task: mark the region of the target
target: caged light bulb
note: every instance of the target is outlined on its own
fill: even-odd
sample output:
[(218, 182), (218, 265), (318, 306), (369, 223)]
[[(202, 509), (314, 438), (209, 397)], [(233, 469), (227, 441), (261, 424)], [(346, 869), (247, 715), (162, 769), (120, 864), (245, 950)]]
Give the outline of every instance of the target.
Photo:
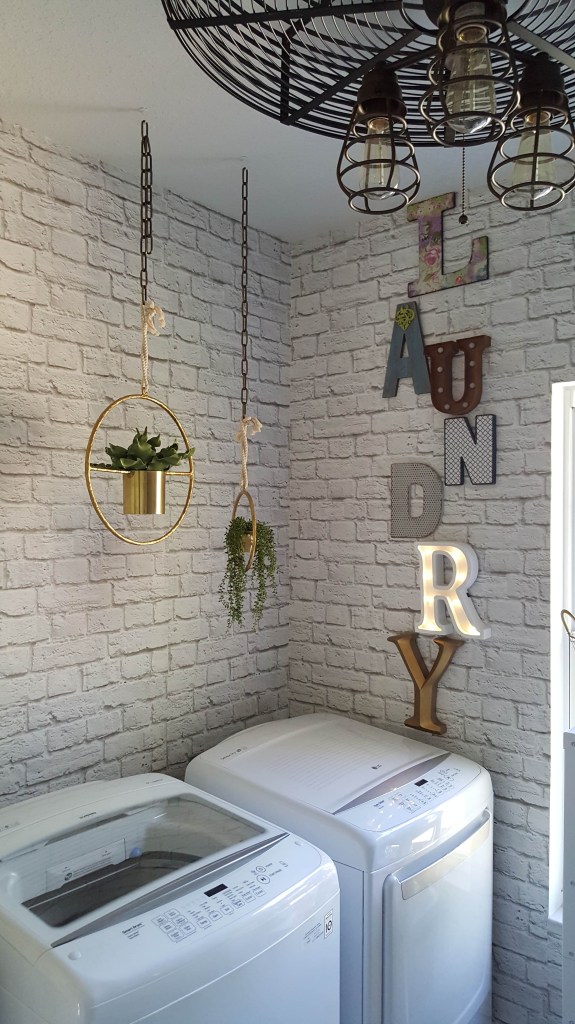
[(374, 117), (368, 123), (368, 135), (365, 142), (364, 159), (369, 162), (360, 168), (362, 190), (370, 190), (370, 195), (376, 199), (386, 199), (395, 190), (399, 189), (400, 179), (400, 171), (394, 160), (394, 152), (390, 137), (390, 120), (386, 117)]
[(548, 127), (552, 116), (546, 111), (540, 111), (538, 132), (537, 113), (525, 114), (525, 125), (514, 164), (513, 179), (512, 183), (516, 194), (521, 195), (534, 202), (543, 198), (551, 192), (556, 181), (556, 163), (552, 146), (552, 134)]
[(456, 46), (451, 59), (449, 84), (447, 84), (445, 101), (449, 116), (448, 123), (453, 130), (462, 134), (473, 134), (488, 126), (496, 112), (496, 98), (491, 61), (488, 48), (484, 45), (487, 35), (486, 29), (481, 25), (467, 25), (460, 28), (456, 34)]

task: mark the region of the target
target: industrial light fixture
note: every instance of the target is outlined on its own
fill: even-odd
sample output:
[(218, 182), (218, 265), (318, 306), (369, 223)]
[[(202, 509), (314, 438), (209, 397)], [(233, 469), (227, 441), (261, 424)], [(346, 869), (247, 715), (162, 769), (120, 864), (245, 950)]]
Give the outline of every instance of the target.
[(410, 139), (405, 118), (406, 108), (395, 74), (389, 66), (382, 62), (366, 74), (361, 85), (337, 166), (337, 179), (352, 208), (360, 212), (376, 214), (393, 212), (402, 208), (417, 195), (420, 182), (414, 147)]
[(428, 122), (434, 139), (442, 145), (455, 146), (478, 145), (499, 137), (504, 131), (506, 117), (517, 104), (517, 74), (506, 25), (507, 17), (505, 4), (496, 0), (481, 2), (455, 0), (438, 11), (432, 0), (423, 3), (430, 16), (436, 15), (438, 21), (437, 56), (431, 62), (428, 73), (431, 85), (422, 102), (421, 111)]
[(519, 108), (509, 120), (505, 133), (495, 149), (488, 172), (488, 185), (493, 194), (507, 207), (522, 210), (538, 210), (558, 205), (575, 184), (575, 127), (570, 113), (560, 68), (544, 54), (539, 54), (526, 66), (521, 82)]
[[(567, 86), (541, 86), (533, 68), (575, 70), (575, 0), (403, 0), (273, 0), (161, 0), (170, 25), (191, 57), (212, 79), (237, 98), (285, 124), (344, 140), (337, 170), (338, 181), (353, 208), (365, 213), (389, 213), (402, 207), (416, 196), (420, 179), (414, 150), (426, 146), (468, 147), (500, 139), (490, 170), (489, 188), (509, 207), (521, 193), (507, 183), (502, 171), (514, 160), (516, 177), (526, 172), (526, 146), (535, 145), (529, 180), (533, 195), (520, 209), (542, 209), (542, 197), (535, 196), (543, 171), (543, 157), (553, 156), (552, 200), (560, 201), (571, 186), (571, 146), (566, 139), (574, 134), (568, 102), (575, 102), (575, 79), (570, 75)], [(511, 157), (509, 144), (519, 131), (523, 150)], [(546, 130), (555, 132), (553, 153), (547, 149)], [(538, 61), (541, 54), (550, 56), (555, 63)]]

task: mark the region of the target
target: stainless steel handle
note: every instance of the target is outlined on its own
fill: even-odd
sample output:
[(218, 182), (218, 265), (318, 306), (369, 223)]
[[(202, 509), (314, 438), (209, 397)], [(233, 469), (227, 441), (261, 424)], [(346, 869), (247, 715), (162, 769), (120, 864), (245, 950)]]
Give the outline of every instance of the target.
[(462, 843), (438, 860), (407, 878), (401, 880), (402, 899), (408, 900), (439, 880), (465, 860), (488, 839), (491, 828), (491, 818), (489, 812), (485, 811), (480, 824)]

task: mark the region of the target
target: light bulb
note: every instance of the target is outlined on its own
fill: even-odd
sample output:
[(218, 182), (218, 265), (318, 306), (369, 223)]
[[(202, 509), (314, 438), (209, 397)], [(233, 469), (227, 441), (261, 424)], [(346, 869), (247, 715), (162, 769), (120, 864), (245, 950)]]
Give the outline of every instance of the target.
[(484, 43), (487, 35), (486, 29), (480, 25), (462, 26), (456, 34), (456, 46), (451, 59), (449, 82), (446, 89), (446, 105), (449, 115), (448, 124), (453, 130), (462, 134), (473, 134), (490, 124), (492, 117), (496, 112), (496, 97), (489, 48), (483, 45), (473, 46)]
[(365, 142), (364, 159), (369, 162), (361, 167), (362, 182), (361, 186), (362, 190), (370, 190), (370, 197), (377, 199), (384, 199), (389, 197), (390, 191), (399, 189), (400, 175), (399, 169), (394, 162), (394, 153), (390, 138), (390, 123), (388, 117), (375, 117), (368, 121), (368, 135)]
[[(539, 130), (537, 134), (537, 113), (525, 115), (525, 124), (514, 165), (512, 183), (515, 193), (533, 201), (540, 200), (551, 192), (555, 183), (555, 160), (552, 147), (552, 134), (548, 127), (552, 116), (546, 111), (540, 111)], [(538, 138), (537, 155), (535, 153), (535, 143)]]

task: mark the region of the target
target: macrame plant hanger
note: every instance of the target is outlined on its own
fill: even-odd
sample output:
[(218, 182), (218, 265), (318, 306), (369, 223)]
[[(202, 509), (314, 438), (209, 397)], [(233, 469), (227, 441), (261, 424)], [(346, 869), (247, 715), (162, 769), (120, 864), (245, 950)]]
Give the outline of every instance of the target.
[(248, 459), (248, 439), (261, 430), (262, 426), (256, 416), (248, 416), (247, 410), (249, 393), (248, 388), (248, 347), (249, 341), (248, 324), (248, 170), (245, 166), (242, 170), (242, 209), (241, 232), (241, 416), (236, 438), (241, 448), (241, 460), (242, 466), (240, 488), (233, 505), (232, 520), (236, 517), (239, 504), (244, 498), (248, 504), (251, 521), (251, 529), (244, 539), (248, 557), (243, 571), (247, 572), (252, 566), (256, 547), (257, 521), (254, 501), (249, 491), (249, 486), (247, 465)]
[[(194, 464), (188, 438), (179, 420), (169, 407), (149, 394), (148, 361), (148, 334), (159, 336), (156, 318), (160, 327), (166, 326), (163, 310), (148, 297), (148, 258), (153, 248), (152, 218), (153, 214), (152, 177), (152, 160), (147, 121), (142, 120), (141, 127), (140, 228), (141, 348), (141, 389), (139, 394), (129, 394), (110, 403), (99, 416), (91, 432), (85, 458), (85, 480), (92, 504), (98, 516), (107, 529), (118, 538), (130, 544), (143, 546), (158, 543), (172, 534), (182, 522), (190, 503), (194, 482)], [(182, 439), (189, 470), (181, 471), (167, 468), (161, 471), (119, 469), (91, 463), (92, 450), (96, 436), (106, 417), (115, 409), (123, 404), (137, 401), (148, 403), (166, 413), (175, 425)], [(124, 481), (124, 512), (135, 514), (164, 514), (165, 477), (169, 476), (186, 477), (188, 481), (187, 494), (179, 516), (169, 529), (161, 535), (148, 540), (142, 540), (130, 537), (117, 530), (108, 520), (96, 498), (92, 478), (93, 472), (122, 474)], [(173, 456), (172, 465), (183, 456)]]

